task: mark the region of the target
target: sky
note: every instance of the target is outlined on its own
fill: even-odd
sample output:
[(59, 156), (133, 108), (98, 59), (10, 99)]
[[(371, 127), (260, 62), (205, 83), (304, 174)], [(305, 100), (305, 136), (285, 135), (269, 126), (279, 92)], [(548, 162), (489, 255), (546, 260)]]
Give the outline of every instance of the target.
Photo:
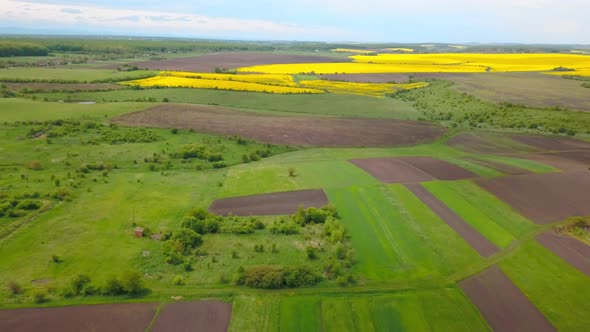
[(423, 42), (462, 43), (476, 42), (484, 43), (590, 44), (590, 0), (334, 0), (195, 0), (191, 1), (161, 0), (99, 0), (82, 1), (60, 0), (55, 1), (37, 0), (0, 0), (0, 33), (22, 33), (97, 34), (109, 35), (181, 37), (252, 40), (273, 40), (419, 43)]

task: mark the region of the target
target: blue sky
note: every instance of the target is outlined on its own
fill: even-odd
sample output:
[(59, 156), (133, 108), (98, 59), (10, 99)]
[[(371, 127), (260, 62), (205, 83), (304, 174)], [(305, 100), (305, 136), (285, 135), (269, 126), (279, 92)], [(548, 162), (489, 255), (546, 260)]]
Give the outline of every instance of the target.
[(473, 42), (492, 43), (567, 43), (590, 44), (590, 0), (407, 0), (403, 1), (393, 0), (302, 0), (294, 1), (266, 0), (246, 1), (232, 0), (160, 1), (150, 0), (91, 1), (0, 0), (0, 32), (25, 31), (94, 34), (141, 35), (261, 40), (349, 41), (368, 42), (426, 42), (461, 43)]

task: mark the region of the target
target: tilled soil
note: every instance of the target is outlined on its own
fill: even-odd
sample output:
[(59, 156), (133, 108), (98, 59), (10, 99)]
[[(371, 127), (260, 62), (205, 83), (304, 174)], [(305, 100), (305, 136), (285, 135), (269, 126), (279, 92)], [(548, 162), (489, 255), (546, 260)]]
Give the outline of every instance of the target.
[[(229, 52), (227, 53), (213, 53), (195, 57), (179, 58), (167, 60), (155, 60), (134, 62), (130, 64), (143, 69), (156, 70), (186, 71), (199, 72), (213, 72), (216, 68), (231, 69), (255, 65), (272, 64), (307, 63), (340, 62), (349, 62), (348, 58), (341, 58), (325, 56), (311, 55), (297, 55), (281, 54), (266, 52)], [(117, 65), (109, 65), (110, 70)]]
[(536, 136), (531, 135), (527, 136), (523, 135), (511, 135), (509, 136), (512, 140), (529, 145), (541, 150), (548, 151), (563, 151), (590, 150), (590, 143), (580, 140), (562, 137), (548, 136), (542, 136), (538, 135)]
[(454, 180), (472, 178), (476, 177), (476, 175), (462, 168), (442, 160), (428, 157), (386, 157), (384, 158), (377, 158), (359, 159), (351, 160), (352, 163), (364, 170), (382, 182), (387, 183), (415, 183), (429, 181), (437, 179), (440, 180)]
[(481, 133), (461, 132), (447, 141), (446, 144), (454, 148), (471, 153), (498, 154), (514, 153), (523, 152), (528, 152), (539, 151), (536, 148), (514, 141), (507, 137), (502, 137), (497, 134), (485, 133)]
[(523, 158), (540, 162), (554, 167), (563, 171), (582, 171), (590, 169), (590, 151), (572, 151), (568, 152), (547, 153), (531, 154), (527, 154), (520, 157)]
[(210, 212), (221, 215), (225, 215), (230, 214), (238, 216), (283, 215), (294, 214), (300, 206), (309, 207), (323, 207), (329, 203), (328, 199), (323, 190), (301, 190), (294, 191), (255, 195), (220, 199), (213, 202), (209, 209)]
[(0, 331), (21, 332), (39, 331), (50, 332), (82, 332), (89, 331), (130, 332), (135, 331), (142, 332), (146, 330), (154, 316), (158, 303), (145, 303), (143, 304), (121, 304), (87, 305), (52, 308), (34, 308), (7, 310), (0, 310)]
[(481, 179), (475, 180), (479, 185), (513, 207), (524, 216), (537, 223), (544, 224), (562, 220), (574, 216), (584, 216), (590, 214), (590, 171), (578, 171), (580, 172), (562, 173), (532, 174), (489, 179)]
[(199, 331), (218, 332), (226, 332), (230, 322), (232, 310), (232, 303), (221, 302), (205, 301), (203, 302), (187, 302), (173, 303), (166, 306), (160, 313), (151, 330), (155, 332)]
[(446, 129), (427, 122), (379, 119), (278, 116), (249, 112), (244, 112), (212, 106), (180, 105), (159, 105), (140, 112), (125, 114), (113, 119), (115, 123), (132, 126), (190, 129), (203, 133), (230, 136), (239, 136), (267, 143), (302, 146), (343, 147), (386, 147), (412, 145), (434, 140), (444, 133)]
[(464, 280), (459, 283), (460, 286), (469, 298), (479, 310), (490, 325), (493, 331), (533, 331), (537, 332), (550, 331), (556, 331), (555, 329), (547, 319), (512, 282), (501, 270), (498, 266), (494, 265), (486, 271)]
[(547, 232), (537, 236), (537, 241), (574, 267), (583, 273), (590, 276), (590, 246), (570, 236), (564, 235), (557, 235), (552, 231)]
[(494, 245), (460, 217), (420, 184), (406, 184), (406, 187), (453, 229), (483, 257), (488, 257), (498, 252), (499, 248)]
[(490, 168), (494, 169), (504, 174), (509, 175), (516, 175), (527, 174), (531, 173), (530, 171), (517, 167), (499, 162), (491, 160), (487, 160), (474, 158), (465, 157), (464, 160)]

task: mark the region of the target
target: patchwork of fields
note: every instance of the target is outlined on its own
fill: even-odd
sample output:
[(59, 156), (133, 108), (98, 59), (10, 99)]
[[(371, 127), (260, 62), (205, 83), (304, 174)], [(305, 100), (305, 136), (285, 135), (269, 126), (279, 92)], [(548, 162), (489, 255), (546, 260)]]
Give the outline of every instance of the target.
[[(422, 53), (425, 47), (335, 48), (325, 53), (236, 52), (144, 61), (121, 59), (119, 63), (51, 68), (27, 67), (1, 69), (0, 132), (0, 309), (0, 330), (23, 331), (35, 329), (157, 331), (198, 329), (216, 331), (502, 331), (506, 330), (585, 331), (590, 324), (590, 196), (590, 144), (586, 103), (580, 81), (526, 72), (532, 72), (581, 74), (590, 66), (590, 57), (583, 54), (484, 54), (460, 53), (466, 46), (446, 45), (459, 53)], [(526, 99), (549, 90), (547, 99), (529, 105)], [(513, 91), (504, 82), (527, 85)], [(543, 84), (563, 82), (556, 90)]]

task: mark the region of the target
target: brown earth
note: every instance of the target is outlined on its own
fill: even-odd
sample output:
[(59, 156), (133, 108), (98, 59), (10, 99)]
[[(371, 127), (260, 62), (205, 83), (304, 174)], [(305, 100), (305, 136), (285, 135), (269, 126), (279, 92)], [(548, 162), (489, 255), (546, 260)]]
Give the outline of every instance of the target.
[(443, 134), (445, 130), (441, 127), (426, 122), (397, 120), (374, 119), (309, 117), (279, 116), (248, 112), (236, 111), (220, 107), (199, 105), (159, 105), (140, 112), (125, 114), (113, 119), (115, 123), (132, 126), (192, 129), (204, 133), (231, 136), (239, 136), (267, 143), (304, 146), (343, 147), (383, 147), (411, 145), (434, 140)]
[(324, 75), (319, 75), (321, 79), (337, 81), (355, 82), (364, 83), (390, 83), (388, 82), (404, 83), (408, 81), (410, 75), (404, 74), (328, 74)]
[(434, 78), (449, 80), (455, 83), (454, 88), (461, 92), (473, 95), (481, 99), (493, 102), (510, 102), (514, 104), (522, 104), (535, 107), (549, 107), (556, 106), (583, 111), (590, 111), (590, 99), (588, 89), (581, 86), (583, 82), (567, 79), (561, 77), (537, 73), (422, 73), (413, 75), (415, 79)]
[(524, 216), (537, 223), (543, 224), (562, 220), (574, 216), (584, 216), (590, 214), (590, 197), (588, 193), (590, 189), (590, 171), (581, 171), (580, 172), (562, 173), (532, 174), (489, 179), (481, 179), (475, 180), (479, 185), (513, 207)]
[(532, 172), (521, 168), (495, 161), (491, 160), (487, 160), (467, 157), (464, 158), (464, 160), (490, 168), (494, 169), (504, 174), (509, 175), (515, 175), (528, 174)]
[(494, 331), (533, 331), (537, 332), (548, 331), (556, 331), (549, 321), (543, 315), (513, 283), (502, 271), (498, 266), (495, 265), (487, 270), (460, 282), (460, 286), (469, 298), (479, 310)]
[(576, 151), (574, 152), (543, 153), (537, 154), (531, 154), (523, 155), (522, 158), (523, 158), (539, 162), (549, 165), (561, 170), (570, 172), (575, 171), (584, 171), (590, 169), (590, 151)]
[(228, 329), (231, 317), (232, 309), (231, 303), (207, 301), (205, 302), (182, 302), (169, 304), (161, 311), (151, 330), (154, 332), (160, 332), (193, 331), (224, 332)]
[(415, 167), (439, 180), (455, 180), (473, 178), (477, 177), (477, 175), (465, 169), (445, 161), (428, 157), (401, 157), (396, 159), (398, 159), (414, 167)]
[(53, 308), (36, 308), (5, 310), (0, 310), (0, 331), (21, 332), (39, 331), (50, 332), (78, 332), (91, 331), (128, 332), (135, 331), (142, 332), (146, 330), (154, 316), (158, 304), (151, 303), (143, 304), (119, 304), (97, 305), (88, 305)]
[[(298, 55), (280, 54), (268, 52), (232, 52), (228, 53), (216, 53), (193, 57), (179, 58), (164, 60), (158, 60), (142, 61), (130, 63), (131, 66), (136, 66), (143, 69), (156, 70), (188, 71), (197, 72), (213, 72), (215, 68), (234, 69), (247, 66), (269, 64), (309, 63), (332, 62), (348, 62), (348, 58), (343, 58), (314, 55)], [(119, 65), (109, 65), (104, 68), (111, 69), (115, 68)]]
[(434, 180), (435, 178), (419, 169), (395, 158), (371, 158), (367, 159), (360, 159), (350, 160), (350, 162), (367, 172), (382, 182), (387, 183), (416, 183)]
[(550, 136), (531, 135), (527, 136), (523, 135), (510, 135), (509, 137), (513, 140), (531, 146), (540, 150), (549, 151), (565, 151), (590, 150), (590, 143), (580, 140), (562, 137)]
[(6, 85), (10, 90), (15, 91), (19, 91), (25, 88), (35, 91), (55, 92), (68, 91), (99, 91), (118, 90), (123, 88), (123, 86), (115, 84), (103, 83), (78, 83), (74, 84), (48, 83), (22, 83), (0, 82), (0, 85)]
[(536, 148), (517, 142), (499, 134), (480, 132), (476, 133), (472, 132), (461, 132), (447, 141), (446, 144), (454, 148), (471, 153), (500, 154), (539, 151)]
[(225, 215), (230, 214), (238, 216), (273, 215), (279, 215), (294, 214), (300, 206), (309, 207), (323, 207), (329, 203), (328, 199), (323, 190), (301, 190), (294, 191), (255, 195), (220, 199), (213, 202), (209, 209), (210, 212), (221, 215)]
[(382, 182), (387, 183), (413, 183), (429, 181), (437, 179), (440, 180), (456, 180), (476, 177), (476, 175), (462, 168), (442, 160), (428, 157), (387, 157), (383, 158), (377, 158), (359, 159), (351, 160), (352, 163), (364, 170)]
[(537, 236), (537, 241), (574, 267), (583, 273), (590, 276), (590, 246), (570, 236), (564, 235), (557, 235), (552, 231), (547, 232)]
[(468, 243), (483, 257), (488, 257), (498, 252), (499, 248), (497, 247), (473, 228), (459, 216), (420, 184), (406, 184), (405, 186), (444, 221)]

